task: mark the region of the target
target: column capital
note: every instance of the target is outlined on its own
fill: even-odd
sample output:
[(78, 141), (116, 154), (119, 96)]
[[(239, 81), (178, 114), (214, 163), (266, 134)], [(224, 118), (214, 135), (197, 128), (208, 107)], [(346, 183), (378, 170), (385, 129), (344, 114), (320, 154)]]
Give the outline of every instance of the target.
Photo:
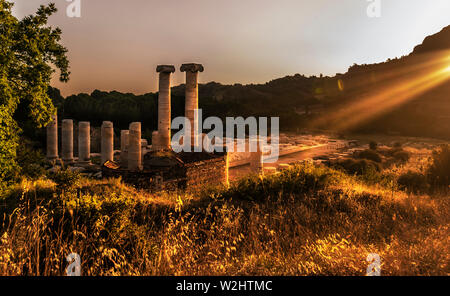
[(109, 121), (103, 121), (102, 124), (102, 128), (113, 128), (113, 122)]
[(172, 65), (158, 65), (156, 69), (157, 72), (160, 73), (171, 73), (175, 72), (175, 67)]
[(180, 67), (181, 72), (193, 72), (191, 73), (199, 72), (203, 72), (204, 70), (204, 68), (202, 64), (188, 63), (186, 64), (182, 64), (181, 69)]

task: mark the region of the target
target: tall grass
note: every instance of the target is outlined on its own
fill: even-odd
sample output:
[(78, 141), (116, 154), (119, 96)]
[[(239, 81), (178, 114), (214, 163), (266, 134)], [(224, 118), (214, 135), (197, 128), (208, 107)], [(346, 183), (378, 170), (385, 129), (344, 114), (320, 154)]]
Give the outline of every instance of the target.
[(68, 264), (64, 258), (71, 253), (78, 253), (82, 259), (82, 275), (364, 275), (367, 267), (366, 257), (370, 253), (378, 253), (382, 259), (382, 275), (449, 275), (449, 259), (448, 196), (419, 196), (363, 184), (360, 180), (336, 170), (310, 165), (297, 165), (278, 174), (264, 177), (250, 176), (226, 188), (217, 188), (195, 196), (166, 194), (154, 195), (133, 189), (116, 179), (101, 181), (83, 179), (60, 191), (51, 180), (25, 181), (10, 188), (0, 201), (1, 226), (0, 259), (0, 275), (64, 275)]

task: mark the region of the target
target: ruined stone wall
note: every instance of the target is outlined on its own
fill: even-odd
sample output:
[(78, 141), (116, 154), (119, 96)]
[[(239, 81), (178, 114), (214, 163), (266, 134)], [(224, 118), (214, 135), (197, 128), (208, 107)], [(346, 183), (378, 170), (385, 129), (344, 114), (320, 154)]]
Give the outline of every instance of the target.
[[(179, 169), (178, 174), (174, 172), (168, 175), (165, 175), (164, 172), (159, 171), (137, 171), (119, 170), (111, 169), (106, 167), (102, 167), (102, 174), (103, 178), (121, 178), (124, 183), (132, 185), (139, 189), (143, 189), (147, 190), (151, 192), (166, 191), (175, 191), (181, 189), (183, 189), (186, 183), (186, 177), (185, 179), (184, 169)], [(165, 176), (168, 179), (164, 179)]]
[(189, 191), (196, 191), (204, 188), (208, 186), (218, 185), (227, 183), (226, 164), (226, 154), (225, 156), (214, 158), (214, 159), (197, 162), (186, 165), (186, 186)]
[(116, 178), (121, 177), (124, 182), (132, 185), (140, 189), (144, 189), (151, 192), (166, 191), (186, 190), (190, 192), (195, 192), (203, 189), (209, 186), (213, 186), (227, 183), (227, 155), (225, 153), (217, 155), (213, 158), (199, 161), (193, 161), (185, 164), (181, 164), (168, 167), (153, 167), (143, 166), (147, 168), (141, 171), (131, 171), (121, 168), (116, 164), (112, 163), (106, 164), (102, 167), (102, 174), (104, 178)]

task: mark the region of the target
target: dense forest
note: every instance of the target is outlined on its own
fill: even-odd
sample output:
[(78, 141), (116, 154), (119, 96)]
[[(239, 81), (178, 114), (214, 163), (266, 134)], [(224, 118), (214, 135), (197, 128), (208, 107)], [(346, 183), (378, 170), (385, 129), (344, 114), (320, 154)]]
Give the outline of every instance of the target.
[[(115, 91), (107, 92), (96, 90), (89, 94), (79, 94), (63, 98), (58, 89), (50, 88), (49, 94), (58, 110), (59, 118), (70, 118), (80, 121), (90, 121), (93, 126), (99, 126), (103, 120), (113, 121), (116, 129), (126, 129), (131, 121), (142, 121), (144, 136), (150, 139), (152, 130), (157, 130), (157, 115), (158, 93), (150, 93), (142, 95), (136, 95), (129, 93), (122, 93)], [(283, 129), (296, 128), (301, 126), (302, 116), (295, 112), (295, 105), (300, 104), (307, 104), (316, 103), (315, 99), (302, 100), (300, 95), (300, 103), (295, 103), (295, 99), (291, 100), (295, 95), (295, 91), (289, 92), (289, 96), (284, 98), (284, 102), (275, 99), (278, 92), (282, 93), (283, 83), (271, 82), (272, 93), (265, 92), (264, 87), (259, 85), (251, 86), (227, 86), (212, 82), (199, 86), (199, 106), (203, 111), (203, 117), (216, 116), (221, 118), (242, 116), (246, 117), (251, 116), (280, 116), (280, 123)], [(184, 91), (184, 84), (172, 88), (172, 118), (184, 115), (184, 106), (185, 102)], [(218, 93), (226, 93), (226, 97), (222, 99)]]

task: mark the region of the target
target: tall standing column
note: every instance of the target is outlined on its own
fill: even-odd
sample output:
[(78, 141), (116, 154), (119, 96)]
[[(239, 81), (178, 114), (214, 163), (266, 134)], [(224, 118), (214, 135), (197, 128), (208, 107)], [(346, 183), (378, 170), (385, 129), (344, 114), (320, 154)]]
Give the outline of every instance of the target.
[(66, 119), (62, 121), (62, 149), (61, 153), (62, 155), (62, 159), (65, 164), (71, 164), (74, 162), (73, 153), (73, 120), (67, 119)]
[(79, 122), (78, 137), (78, 162), (85, 165), (90, 164), (90, 123), (88, 122)]
[(130, 124), (129, 129), (129, 135), (128, 139), (129, 141), (128, 150), (128, 169), (134, 171), (142, 169), (141, 160), (141, 122), (135, 122)]
[(103, 164), (108, 161), (113, 161), (114, 159), (114, 136), (113, 123), (109, 121), (104, 121), (101, 128), (101, 163)]
[(154, 149), (158, 150), (162, 149), (166, 149), (170, 148), (171, 138), (171, 73), (175, 72), (175, 67), (172, 65), (159, 65), (156, 70), (159, 74), (159, 86), (158, 109), (158, 138), (157, 145)]
[(58, 129), (57, 120), (57, 116), (56, 114), (52, 116), (52, 122), (48, 124), (46, 128), (47, 134), (47, 158), (50, 160), (54, 160), (58, 159)]
[(198, 126), (198, 123), (195, 117), (195, 111), (198, 110), (198, 72), (204, 72), (204, 67), (200, 64), (189, 63), (191, 64), (184, 64), (180, 67), (181, 72), (186, 72), (185, 105), (185, 117), (188, 118), (191, 125), (191, 145), (198, 146), (200, 140), (195, 135), (195, 131)]
[(127, 168), (128, 166), (128, 146), (129, 130), (122, 130), (121, 133), (121, 150), (120, 159), (121, 165), (123, 168)]

